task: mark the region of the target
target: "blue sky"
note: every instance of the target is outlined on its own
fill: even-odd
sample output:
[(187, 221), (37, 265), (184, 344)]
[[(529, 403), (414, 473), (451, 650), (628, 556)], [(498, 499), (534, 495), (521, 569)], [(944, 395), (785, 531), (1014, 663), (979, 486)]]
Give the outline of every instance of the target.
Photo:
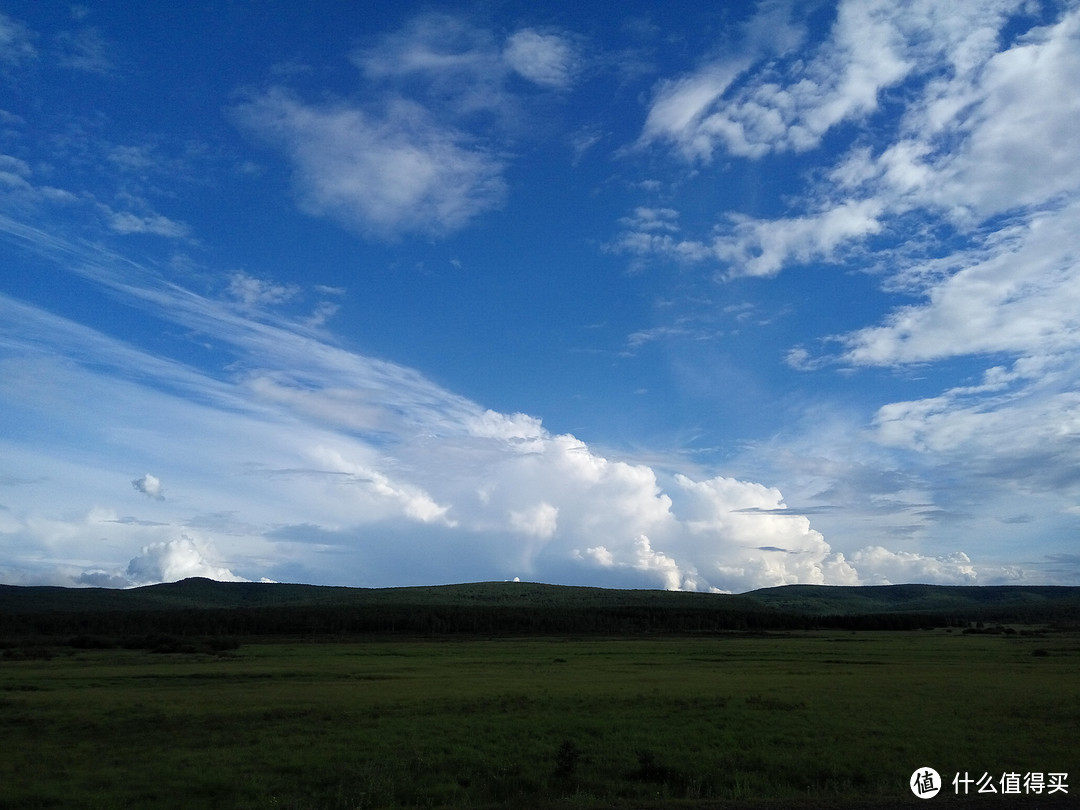
[(125, 587), (193, 576), (374, 587), (517, 578), (555, 583), (730, 591), (793, 583), (1080, 584), (1080, 138), (1080, 4), (1024, 1), (803, 3), (411, 4), (244, 2), (145, 6), (1, 1), (0, 19), (0, 582)]

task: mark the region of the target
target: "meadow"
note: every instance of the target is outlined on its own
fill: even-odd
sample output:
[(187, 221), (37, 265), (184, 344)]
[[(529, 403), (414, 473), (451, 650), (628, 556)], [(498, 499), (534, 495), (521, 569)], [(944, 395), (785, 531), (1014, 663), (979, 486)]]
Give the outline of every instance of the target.
[[(472, 636), (433, 638), (372, 637), (340, 642), (264, 641), (221, 652), (163, 653), (124, 649), (28, 648), (0, 659), (0, 808), (163, 808), (594, 807), (865, 806), (918, 805), (907, 784), (915, 768), (930, 765), (944, 776), (1065, 771), (1076, 784), (1067, 795), (1041, 796), (1042, 807), (1071, 807), (1080, 788), (1076, 731), (1080, 726), (1080, 635), (1067, 631), (984, 635), (937, 629), (896, 632), (825, 631), (687, 636), (483, 638)], [(1000, 807), (1000, 797), (979, 796), (963, 804)], [(948, 784), (937, 804), (954, 801)]]

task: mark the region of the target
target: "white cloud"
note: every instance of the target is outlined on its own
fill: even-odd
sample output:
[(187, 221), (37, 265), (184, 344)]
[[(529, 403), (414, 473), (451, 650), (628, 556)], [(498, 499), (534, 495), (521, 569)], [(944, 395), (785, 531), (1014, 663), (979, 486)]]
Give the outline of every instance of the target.
[(180, 238), (186, 236), (190, 230), (186, 224), (172, 220), (160, 214), (150, 214), (140, 215), (129, 212), (119, 212), (111, 211), (108, 216), (108, 225), (111, 230), (120, 234), (149, 234), (173, 238)]
[[(1080, 76), (1080, 11), (1070, 9), (1054, 23), (1007, 40), (1006, 23), (1031, 24), (1020, 3), (841, 3), (831, 35), (811, 60), (772, 63), (749, 70), (730, 98), (708, 81), (708, 69), (665, 86), (653, 109), (670, 125), (663, 129), (681, 151), (706, 158), (718, 149), (757, 156), (798, 146), (794, 132), (815, 139), (840, 120), (853, 120), (859, 133), (850, 151), (828, 171), (828, 184), (808, 184), (802, 197), (791, 200), (806, 212), (770, 220), (729, 213), (704, 237), (683, 233), (674, 217), (665, 218), (663, 230), (637, 216), (621, 221), (624, 229), (608, 248), (632, 255), (721, 264), (727, 276), (774, 276), (792, 264), (860, 258), (850, 266), (879, 271), (885, 289), (922, 299), (894, 310), (880, 323), (838, 337), (844, 349), (834, 360), (856, 365), (893, 365), (1000, 352), (1023, 356), (1071, 351), (1080, 333), (1077, 268), (1071, 247), (1079, 219), (1076, 197), (1080, 184), (1080, 148), (1069, 134), (1080, 129), (1080, 102), (1070, 88)], [(753, 100), (757, 116), (778, 115), (781, 126), (771, 135), (743, 141), (719, 135), (717, 116), (741, 125)], [(882, 89), (904, 80), (904, 113), (873, 128), (860, 124)], [(933, 260), (925, 258), (938, 234), (966, 246)], [(789, 353), (789, 363), (807, 371), (824, 364), (799, 345)], [(663, 116), (665, 100), (679, 97), (674, 88), (685, 88), (693, 102), (677, 105), (686, 115)], [(866, 245), (872, 235), (892, 245), (873, 253)]]
[(368, 77), (376, 79), (422, 76), (436, 83), (436, 92), (455, 94), (463, 91), (462, 84), (469, 83), (483, 85), (485, 91), (499, 80), (503, 71), (499, 51), (492, 33), (449, 14), (429, 13), (412, 18), (398, 31), (382, 35), (375, 45), (355, 50), (352, 60)]
[(235, 110), (238, 120), (249, 130), (285, 150), (294, 167), (294, 177), (301, 206), (310, 214), (330, 217), (364, 234), (386, 239), (409, 233), (443, 235), (466, 227), (474, 218), (500, 207), (508, 190), (502, 175), (514, 138), (528, 135), (531, 116), (509, 80), (520, 76), (546, 90), (564, 90), (570, 86), (580, 63), (579, 49), (567, 35), (530, 29), (517, 30), (502, 43), (496, 33), (449, 14), (431, 13), (411, 18), (404, 26), (353, 52), (352, 61), (365, 78), (363, 101), (310, 104), (278, 88), (259, 96)]
[(135, 490), (144, 494), (152, 500), (162, 501), (165, 499), (164, 492), (161, 481), (156, 477), (148, 473), (140, 478), (132, 481), (132, 485)]
[[(349, 483), (356, 485), (353, 489), (364, 493), (363, 505), (369, 517), (381, 511), (365, 497), (373, 494), (375, 501), (384, 500), (392, 504), (392, 508), (383, 512), (386, 517), (392, 516), (394, 511), (407, 518), (422, 523), (439, 523), (453, 527), (456, 523), (446, 517), (449, 507), (435, 502), (431, 496), (420, 487), (395, 481), (383, 473), (346, 458), (340, 450), (322, 446), (311, 449), (310, 454), (319, 471), (323, 470), (348, 476)], [(371, 454), (364, 448), (359, 448), (365, 457)]]
[(634, 551), (636, 558), (631, 565), (637, 570), (645, 572), (659, 579), (664, 589), (669, 590), (680, 590), (687, 584), (676, 560), (661, 552), (653, 550), (649, 538), (642, 534), (637, 537), (634, 542)]
[(970, 85), (957, 82), (935, 102), (946, 107), (944, 112), (932, 105), (920, 118), (943, 126), (947, 123), (967, 137), (959, 150), (939, 162), (939, 177), (945, 182), (924, 189), (928, 199), (950, 207), (961, 206), (976, 219), (1030, 205), (1040, 205), (1062, 193), (1073, 194), (1080, 185), (1080, 147), (1076, 146), (1074, 135), (1080, 123), (1080, 100), (1074, 90), (1080, 71), (1080, 10), (1070, 11), (1057, 24), (1031, 31), (1013, 47), (990, 57)]
[(160, 161), (153, 153), (153, 147), (148, 145), (117, 145), (108, 151), (107, 159), (116, 166), (126, 171), (137, 172), (144, 172), (155, 169)]
[[(1067, 201), (1080, 185), (1080, 149), (1070, 135), (1080, 127), (1080, 102), (1070, 90), (1080, 73), (1080, 11), (1070, 11), (1055, 24), (1033, 29), (999, 53), (1002, 28), (1021, 4), (991, 1), (953, 6), (922, 2), (904, 5), (882, 2), (841, 2), (832, 32), (810, 61), (713, 64), (683, 78), (662, 83), (643, 127), (642, 142), (668, 141), (686, 159), (710, 160), (717, 150), (758, 159), (774, 151), (816, 148), (823, 134), (842, 121), (851, 121), (879, 147), (871, 149), (856, 141), (848, 155), (830, 169), (830, 185), (809, 186), (799, 202), (808, 212), (771, 221), (730, 213), (705, 237), (635, 227), (626, 221), (613, 247), (637, 255), (658, 255), (685, 261), (720, 261), (732, 275), (774, 275), (790, 264), (832, 258), (842, 247), (863, 243), (866, 237), (907, 227), (899, 218), (919, 211), (969, 233), (992, 215)], [(865, 123), (883, 89), (905, 82), (905, 110), (898, 122)], [(737, 77), (737, 90), (726, 92)]]
[(297, 285), (291, 284), (285, 285), (253, 277), (241, 271), (232, 274), (228, 289), (229, 293), (246, 307), (254, 307), (284, 303), (294, 298), (300, 293), (300, 289)]
[(116, 69), (111, 53), (112, 47), (97, 28), (88, 27), (72, 31), (61, 32), (55, 38), (57, 64), (67, 68), (104, 75), (111, 75)]
[(78, 198), (70, 192), (53, 186), (38, 184), (34, 182), (32, 169), (26, 161), (9, 155), (0, 155), (0, 193), (17, 207), (32, 207), (39, 204), (54, 205), (67, 205), (77, 202)]
[(0, 13), (0, 66), (11, 66), (36, 58), (37, 54), (34, 44), (34, 34), (22, 23)]
[(347, 104), (310, 105), (276, 89), (240, 107), (236, 113), (247, 128), (285, 149), (294, 166), (294, 178), (302, 207), (311, 214), (329, 216), (362, 233), (386, 237), (412, 232), (440, 235), (459, 229), (480, 214), (501, 206), (505, 191), (502, 160), (493, 152), (453, 128), (438, 123), (422, 106), (403, 99), (393, 100), (382, 113), (372, 114)]
[(1055, 492), (1073, 498), (1080, 489), (1080, 415), (1080, 396), (1075, 389), (1080, 373), (1074, 360), (1044, 357), (1018, 360), (1010, 369), (996, 367), (988, 370), (981, 385), (950, 389), (937, 396), (883, 405), (874, 417), (875, 438), (885, 445), (918, 451), (982, 479), (1003, 481), (1013, 492), (1043, 495)]
[(725, 91), (734, 79), (749, 65), (745, 61), (736, 61), (710, 65), (689, 76), (661, 83), (649, 110), (640, 141), (646, 145), (662, 138), (674, 140), (685, 157), (690, 158), (710, 159), (714, 148), (714, 136), (706, 130), (702, 122), (709, 108)]
[[(873, 419), (871, 436), (883, 446), (918, 455), (907, 464), (920, 466), (928, 480), (959, 475), (1003, 504), (1019, 493), (1042, 499), (1052, 513), (1077, 493), (1076, 387), (1080, 372), (1072, 358), (1080, 341), (1080, 270), (1073, 247), (1080, 222), (1080, 148), (1070, 133), (1080, 128), (1080, 104), (1069, 89), (1080, 76), (1080, 10), (1068, 10), (1057, 22), (1031, 30), (1008, 43), (1002, 30), (1010, 4), (952, 7), (938, 5), (936, 30), (924, 42), (910, 36), (906, 51), (920, 55), (921, 81), (909, 86), (909, 102), (892, 139), (874, 149), (857, 145), (830, 173), (835, 187), (870, 210), (883, 235), (911, 239), (862, 258), (880, 269), (885, 291), (906, 294), (915, 301), (892, 310), (879, 323), (835, 337), (841, 348), (835, 357), (814, 358), (803, 346), (792, 350), (790, 362), (808, 371), (830, 360), (856, 366), (899, 366), (968, 358), (969, 373), (983, 380), (947, 386), (939, 394), (881, 405)], [(751, 259), (774, 271), (802, 257), (790, 241), (770, 253), (765, 243), (735, 232), (731, 244), (762, 251)], [(926, 233), (934, 230), (959, 247), (943, 252)], [(788, 219), (754, 225), (785, 235)], [(956, 497), (941, 491), (927, 494), (931, 501)], [(858, 241), (858, 229), (853, 229), (842, 237)]]
[(143, 547), (138, 555), (130, 561), (124, 574), (134, 586), (176, 581), (191, 577), (203, 577), (220, 581), (246, 581), (231, 572), (228, 568), (213, 563), (206, 558), (213, 553), (206, 544), (184, 534), (180, 538)]
[(709, 247), (711, 253), (727, 267), (730, 276), (774, 276), (790, 263), (804, 264), (816, 260), (832, 260), (836, 252), (849, 242), (878, 232), (882, 228), (879, 219), (883, 206), (876, 200), (844, 201), (827, 210), (807, 216), (786, 219), (760, 220), (736, 216), (731, 234), (718, 237)]
[(891, 551), (879, 546), (870, 546), (855, 552), (850, 560), (862, 573), (864, 583), (870, 585), (884, 585), (900, 583), (914, 583), (968, 585), (978, 584), (978, 574), (967, 555), (961, 551), (939, 556), (924, 556), (914, 552)]
[(25, 188), (29, 186), (28, 178), (33, 174), (28, 164), (22, 160), (9, 155), (0, 155), (0, 184), (7, 188)]
[(700, 537), (713, 537), (719, 540), (713, 565), (717, 573), (713, 575), (709, 566), (698, 564), (697, 570), (713, 584), (728, 590), (741, 579), (750, 579), (760, 586), (790, 584), (798, 582), (825, 584), (854, 584), (858, 582), (858, 572), (838, 553), (834, 553), (822, 535), (811, 527), (809, 519), (797, 513), (787, 513), (779, 490), (759, 484), (720, 477), (697, 482), (684, 475), (676, 475), (675, 481), (688, 499), (685, 523), (691, 532)]
[(568, 35), (524, 29), (505, 38), (451, 14), (430, 13), (411, 18), (401, 28), (355, 50), (350, 57), (365, 81), (361, 100), (309, 103), (277, 87), (234, 110), (241, 125), (285, 151), (294, 167), (294, 179), (302, 207), (310, 214), (330, 217), (363, 234), (387, 239), (410, 233), (440, 236), (462, 229), (481, 214), (501, 207), (507, 190), (503, 174), (514, 137), (527, 135), (531, 117), (509, 80), (515, 74), (548, 91), (570, 87), (580, 61), (578, 48)]
[(653, 208), (638, 206), (632, 216), (620, 219), (620, 223), (627, 227), (629, 231), (650, 232), (677, 232), (679, 228), (677, 223), (678, 217), (678, 212), (670, 208)]
[(925, 301), (895, 310), (882, 324), (844, 335), (845, 359), (856, 364), (886, 364), (919, 362), (963, 355), (1005, 352), (1035, 355), (1070, 351), (1080, 344), (1080, 270), (1071, 242), (1080, 224), (1080, 199), (1060, 209), (1042, 213), (986, 238), (983, 247), (950, 255), (938, 260), (914, 264), (898, 274), (892, 283), (922, 295)]
[(324, 325), (340, 311), (340, 305), (327, 301), (323, 301), (316, 304), (315, 309), (306, 321), (309, 326), (317, 328)]
[(579, 48), (571, 36), (527, 28), (511, 33), (502, 43), (495, 33), (448, 14), (428, 13), (411, 19), (398, 31), (382, 36), (376, 44), (354, 51), (353, 60), (368, 79), (395, 82), (405, 79), (423, 79), (423, 87), (412, 89), (425, 101), (458, 115), (469, 114), (482, 110), (500, 115), (510, 113), (515, 105), (514, 96), (506, 86), (507, 79), (515, 74), (543, 88), (565, 89), (571, 85), (581, 61)]
[[(661, 84), (643, 128), (642, 142), (668, 141), (685, 159), (709, 161), (718, 148), (733, 154), (757, 159), (774, 151), (803, 151), (816, 148), (825, 134), (842, 122), (863, 120), (878, 109), (882, 91), (945, 66), (970, 81), (975, 67), (992, 49), (998, 26), (1020, 2), (988, 2), (946, 6), (928, 0), (900, 5), (889, 0), (850, 0), (840, 3), (829, 37), (808, 59), (801, 54), (785, 59), (761, 60), (769, 51), (750, 51), (744, 59), (709, 64), (686, 77)], [(732, 93), (727, 90), (743, 72), (749, 75)], [(766, 4), (758, 15), (776, 11)], [(786, 43), (772, 44), (782, 54)]]
[(525, 78), (537, 84), (555, 88), (565, 88), (571, 84), (577, 60), (576, 51), (564, 37), (554, 34), (543, 34), (531, 29), (524, 29), (508, 37), (503, 53), (504, 58), (511, 68)]
[(558, 522), (558, 507), (546, 502), (541, 502), (535, 506), (522, 511), (510, 511), (510, 525), (517, 531), (543, 539), (551, 538), (556, 533)]
[(851, 242), (881, 231), (880, 216), (884, 207), (879, 200), (869, 199), (840, 202), (824, 210), (804, 216), (770, 220), (757, 219), (738, 214), (729, 214), (729, 224), (715, 228), (719, 233), (706, 241), (680, 238), (677, 212), (668, 208), (661, 209), (637, 208), (634, 215), (620, 220), (625, 229), (606, 247), (609, 251), (640, 256), (657, 255), (684, 262), (714, 261), (724, 266), (728, 277), (750, 276), (763, 277), (774, 276), (791, 263), (804, 264), (814, 261), (831, 261)]

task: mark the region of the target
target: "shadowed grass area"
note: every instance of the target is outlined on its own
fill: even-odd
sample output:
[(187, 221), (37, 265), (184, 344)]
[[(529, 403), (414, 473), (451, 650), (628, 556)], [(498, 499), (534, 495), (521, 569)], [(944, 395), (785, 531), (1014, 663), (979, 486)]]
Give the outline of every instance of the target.
[(294, 808), (560, 806), (715, 806), (716, 802), (753, 800), (858, 805), (866, 801), (913, 800), (906, 783), (914, 768), (928, 764), (950, 779), (955, 771), (1068, 771), (1076, 766), (1075, 730), (1080, 722), (1080, 638), (1065, 633), (1039, 637), (919, 631), (907, 633), (817, 633), (754, 637), (733, 635), (702, 638), (373, 640), (350, 644), (251, 644), (226, 655), (152, 654), (144, 651), (55, 649), (52, 659), (0, 660), (0, 807), (289, 807)]

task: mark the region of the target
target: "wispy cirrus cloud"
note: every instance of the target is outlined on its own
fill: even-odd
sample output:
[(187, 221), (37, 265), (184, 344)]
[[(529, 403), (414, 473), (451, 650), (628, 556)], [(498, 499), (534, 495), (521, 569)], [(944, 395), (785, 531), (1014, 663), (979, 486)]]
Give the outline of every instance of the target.
[(178, 222), (156, 213), (144, 214), (110, 211), (107, 220), (108, 227), (116, 233), (124, 235), (131, 234), (149, 234), (173, 238), (180, 238), (186, 236), (189, 232), (188, 226), (182, 222)]
[(56, 36), (54, 43), (57, 64), (65, 68), (111, 76), (116, 70), (113, 54), (114, 46), (106, 39), (98, 28), (91, 26), (63, 32)]
[(10, 68), (23, 62), (35, 59), (39, 53), (34, 43), (34, 35), (29, 28), (19, 21), (0, 13), (0, 66)]

